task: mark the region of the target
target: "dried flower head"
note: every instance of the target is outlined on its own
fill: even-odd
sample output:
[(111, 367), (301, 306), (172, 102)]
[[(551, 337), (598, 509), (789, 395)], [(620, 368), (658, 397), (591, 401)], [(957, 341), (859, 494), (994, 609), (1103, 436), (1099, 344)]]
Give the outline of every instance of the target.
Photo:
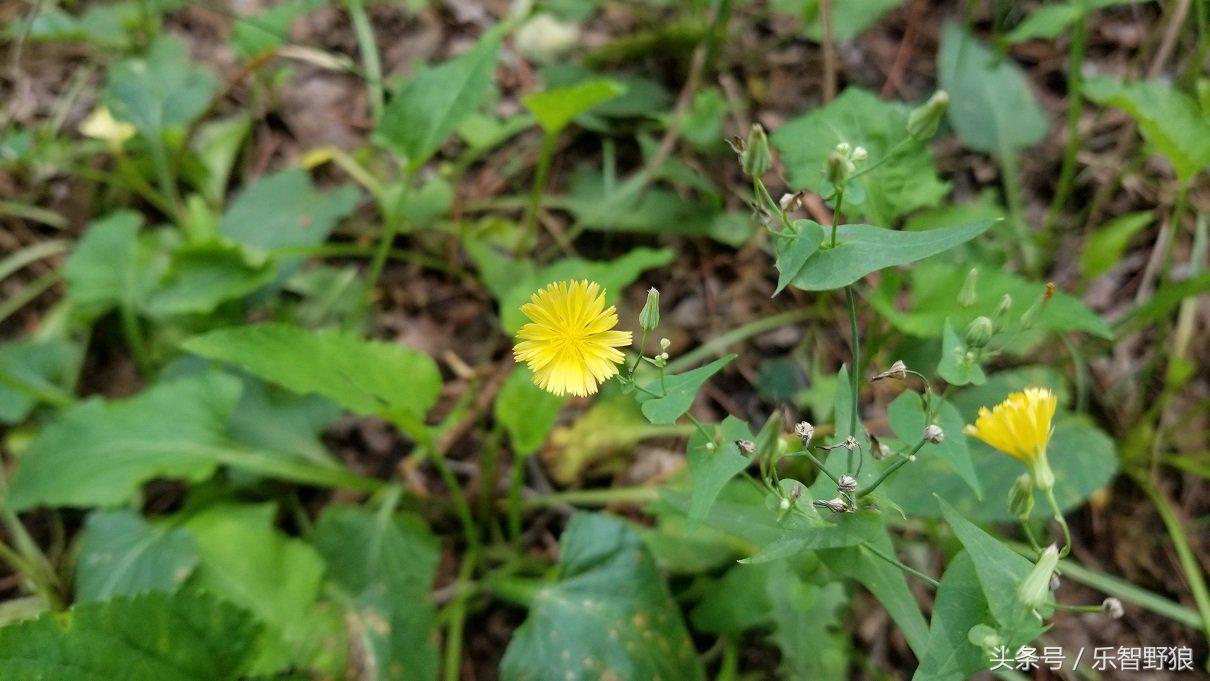
[(795, 435), (802, 440), (804, 448), (808, 446), (814, 434), (814, 426), (805, 420), (796, 424), (794, 428)]
[(842, 475), (839, 480), (838, 491), (845, 493), (851, 493), (857, 490), (858, 482), (854, 477), (848, 475)]
[(928, 442), (936, 444), (943, 442), (944, 438), (944, 432), (937, 424), (930, 424), (924, 429), (923, 438)]
[(876, 381), (889, 378), (897, 380), (902, 380), (906, 379), (907, 373), (907, 368), (904, 362), (900, 360), (896, 360), (887, 370), (873, 376), (871, 380)]

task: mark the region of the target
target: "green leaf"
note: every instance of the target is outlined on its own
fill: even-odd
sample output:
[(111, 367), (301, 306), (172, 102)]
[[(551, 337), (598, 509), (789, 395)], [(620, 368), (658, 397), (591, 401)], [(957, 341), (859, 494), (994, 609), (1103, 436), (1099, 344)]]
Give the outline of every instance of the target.
[(540, 127), (550, 136), (559, 133), (580, 115), (601, 104), (624, 94), (627, 89), (621, 83), (607, 79), (585, 81), (569, 86), (552, 88), (547, 90), (522, 97), (521, 102), (535, 117)]
[(130, 399), (108, 402), (93, 398), (64, 409), (55, 419), (38, 433), (21, 459), (9, 489), (8, 505), (18, 511), (42, 504), (61, 506), (116, 506), (130, 501), (141, 484), (156, 477), (179, 478), (196, 482), (209, 478), (218, 464), (212, 449), (224, 445), (227, 424), (241, 392), (238, 379), (216, 373), (210, 373), (159, 384)]
[(118, 306), (131, 306), (149, 290), (155, 281), (144, 265), (150, 256), (140, 244), (138, 232), (143, 218), (133, 211), (119, 211), (105, 216), (91, 223), (68, 259), (64, 269), (64, 275), (67, 282), (69, 299), (88, 318), (97, 317)]
[(221, 235), (236, 242), (262, 250), (311, 246), (323, 243), (339, 220), (352, 213), (358, 201), (357, 189), (347, 185), (328, 193), (317, 190), (306, 172), (300, 169), (290, 169), (261, 177), (238, 194), (223, 216), (218, 228)]
[(1093, 279), (1105, 273), (1120, 261), (1132, 238), (1155, 220), (1152, 211), (1140, 211), (1119, 216), (1096, 228), (1084, 241), (1080, 254), (1080, 270), (1085, 279)]
[(1148, 145), (1167, 159), (1173, 166), (1179, 179), (1185, 183), (1210, 165), (1210, 118), (1193, 97), (1170, 85), (1153, 80), (1126, 84), (1107, 76), (1087, 80), (1082, 91), (1093, 101), (1123, 110), (1138, 122), (1140, 132)]
[[(977, 498), (982, 498), (982, 488), (969, 454), (966, 436), (962, 433), (965, 423), (962, 416), (953, 405), (934, 394), (932, 399), (935, 406), (936, 422), (942, 429), (945, 435), (941, 443), (926, 443), (918, 453), (918, 460), (909, 465), (924, 464), (928, 459), (939, 458), (946, 462), (947, 466), (965, 482)], [(887, 417), (892, 430), (899, 440), (910, 443), (918, 442), (927, 424), (919, 394), (905, 390), (887, 407)]]
[(707, 442), (701, 433), (696, 431), (690, 436), (687, 449), (688, 466), (692, 483), (690, 504), (688, 514), (691, 526), (704, 519), (715, 499), (729, 481), (736, 475), (747, 468), (752, 460), (740, 452), (736, 444), (736, 440), (751, 440), (753, 436), (748, 423), (729, 415), (716, 429), (717, 433), (712, 441), (713, 449), (707, 449)]
[(507, 293), (500, 299), (501, 323), (508, 334), (513, 335), (527, 322), (520, 310), (521, 306), (529, 301), (532, 294), (553, 282), (586, 279), (600, 284), (606, 296), (606, 305), (611, 305), (617, 300), (623, 288), (635, 280), (646, 270), (666, 265), (675, 258), (674, 250), (668, 249), (637, 248), (611, 261), (590, 261), (578, 258), (571, 258), (557, 261), (514, 283)]
[(817, 223), (810, 221), (798, 221), (794, 224), (797, 231), (790, 233), (783, 232), (775, 241), (776, 259), (776, 267), (779, 272), (778, 280), (774, 295), (780, 293), (801, 271), (808, 258), (818, 251), (824, 240), (824, 228)]
[[(663, 380), (657, 379), (645, 387), (646, 392), (639, 392), (636, 396), (645, 417), (653, 424), (662, 425), (672, 424), (690, 409), (700, 387), (712, 376), (733, 360), (737, 355), (731, 354), (716, 360), (709, 364), (681, 374), (667, 374)], [(649, 393), (655, 393), (661, 397), (656, 397)]]
[(118, 63), (110, 69), (105, 95), (106, 101), (114, 117), (119, 120), (129, 122), (145, 136), (158, 141), (166, 131), (182, 131), (206, 110), (217, 87), (217, 79), (210, 71), (192, 65), (185, 45), (180, 39), (167, 35), (162, 35), (153, 41), (145, 57), (129, 58)]
[[(834, 432), (829, 442), (834, 445), (842, 442), (851, 435), (857, 440), (858, 450), (854, 452), (855, 466), (857, 470), (854, 475), (862, 486), (872, 482), (879, 474), (877, 465), (872, 456), (872, 445), (859, 413), (857, 420), (857, 432), (851, 432), (853, 410), (857, 408), (854, 404), (848, 365), (842, 365), (834, 380), (836, 388), (832, 396)], [(848, 472), (848, 451), (842, 447), (826, 452), (816, 449), (825, 468), (835, 479)], [(815, 499), (833, 499), (837, 492), (836, 484), (827, 475), (819, 475), (809, 489)]]
[(366, 340), (346, 332), (335, 330), (310, 331), (282, 324), (263, 324), (222, 329), (189, 339), (182, 344), (183, 349), (200, 356), (232, 363), (268, 381), (279, 384), (299, 394), (320, 394), (359, 414), (374, 415), (394, 413), (421, 420), (435, 403), (441, 388), (441, 378), (435, 362), (425, 354), (405, 346)]
[[(910, 108), (902, 104), (885, 102), (870, 92), (850, 86), (833, 101), (783, 125), (772, 135), (771, 140), (784, 162), (789, 182), (794, 189), (809, 189), (817, 193), (830, 194), (832, 189), (826, 178), (826, 159), (840, 141), (865, 148), (869, 154), (869, 167), (885, 158), (908, 138), (906, 127)], [(888, 224), (917, 209), (936, 205), (948, 193), (948, 185), (939, 178), (928, 145), (908, 141), (883, 163), (853, 180), (845, 200), (845, 215), (862, 214), (875, 223)]]
[(275, 269), (272, 262), (252, 254), (237, 244), (218, 242), (183, 245), (174, 251), (165, 277), (150, 295), (146, 303), (148, 313), (155, 316), (198, 314), (209, 314), (224, 302), (246, 296), (271, 281), (275, 275)]
[(364, 508), (329, 504), (318, 519), (311, 541), (328, 565), (328, 582), (340, 590), (340, 599), (348, 611), (346, 621), (360, 655), (361, 679), (372, 681), (391, 679), (436, 679), (438, 670), (438, 650), (435, 639), (436, 611), (429, 594), (440, 558), (438, 543), (419, 517), (382, 512), (372, 513)]
[(198, 562), (197, 548), (189, 532), (165, 523), (149, 523), (136, 513), (124, 510), (109, 512), (98, 511), (90, 514), (80, 539), (75, 565), (75, 595), (77, 602), (100, 601), (119, 596), (130, 596), (146, 591), (173, 592), (189, 578)]
[(46, 679), (121, 679), (128, 681), (235, 681), (243, 677), (259, 629), (246, 612), (206, 594), (190, 593), (165, 594), (153, 592), (133, 597), (78, 605), (67, 613), (48, 613), (38, 618), (0, 629), (0, 676), (9, 681), (36, 681)]
[(303, 396), (269, 385), (251, 376), (244, 378), (241, 398), (232, 416), (229, 433), (233, 440), (258, 450), (327, 466), (338, 466), (319, 437), (341, 413), (339, 405), (323, 397), (312, 395)]
[[(841, 225), (837, 227), (837, 246), (830, 247), (830, 227), (826, 229), (825, 245), (808, 259), (791, 283), (794, 287), (808, 291), (836, 289), (852, 284), (866, 275), (885, 268), (914, 262), (948, 250), (980, 235), (998, 221), (986, 220), (965, 225), (918, 232), (897, 231), (864, 224)], [(803, 223), (818, 224), (808, 220), (798, 220), (799, 230), (808, 228)]]
[[(1047, 290), (1044, 282), (1033, 282), (997, 268), (979, 266), (975, 301), (967, 308), (958, 303), (958, 294), (970, 269), (946, 263), (920, 263), (906, 274), (906, 285), (888, 276), (868, 300), (875, 309), (901, 331), (922, 338), (941, 337), (947, 317), (958, 328), (963, 328), (978, 315), (992, 316), (1006, 293), (1013, 299), (1013, 313), (1009, 320), (1016, 319)], [(1105, 339), (1113, 339), (1113, 332), (1101, 318), (1077, 298), (1061, 290), (1056, 290), (1051, 299), (1033, 321), (1033, 329), (1043, 331), (1083, 331)], [(1018, 336), (1019, 327), (1013, 326), (997, 342), (1013, 340), (1007, 347), (1007, 351), (1027, 351), (1033, 346), (1026, 341), (1029, 332)]]
[(962, 551), (951, 559), (942, 578), (934, 600), (928, 642), (913, 678), (914, 681), (964, 681), (987, 669), (988, 665), (981, 650), (969, 641), (968, 632), (974, 626), (988, 622), (990, 617), (970, 552)]
[(948, 383), (955, 386), (971, 384), (981, 385), (987, 380), (981, 365), (970, 353), (970, 349), (954, 330), (951, 322), (947, 317), (943, 328), (941, 357), (937, 367), (937, 374)]
[(406, 159), (409, 168), (414, 170), (421, 167), (470, 114), (475, 112), (492, 92), (494, 70), (498, 60), (503, 30), (495, 29), (484, 35), (472, 49), (463, 55), (422, 71), (390, 99), (375, 132), (375, 138), (392, 151)]
[[(741, 560), (740, 563), (754, 565), (776, 561), (795, 556), (807, 551), (855, 546), (878, 538), (882, 533), (884, 527), (881, 517), (875, 513), (863, 511), (852, 514), (836, 515), (825, 520), (811, 507), (811, 520), (804, 519), (776, 540), (762, 547), (757, 554)], [(811, 500), (808, 494), (798, 501), (800, 508), (809, 506)]]
[(514, 452), (519, 455), (532, 454), (540, 448), (554, 426), (560, 412), (567, 402), (568, 398), (555, 396), (532, 384), (533, 373), (524, 367), (520, 366), (513, 370), (500, 390), (493, 407), (495, 417), (509, 435)]
[(276, 510), (273, 504), (245, 505), (222, 504), (209, 507), (188, 517), (182, 525), (195, 536), (200, 562), (189, 584), (218, 595), (249, 610), (266, 626), (253, 671), (257, 673), (273, 673), (293, 663), (306, 664), (322, 652), (310, 647), (319, 615), (316, 605), (324, 570), (323, 560), (313, 548), (300, 540), (287, 537), (272, 527)]
[(253, 127), (251, 113), (238, 113), (223, 119), (210, 120), (200, 125), (191, 145), (199, 164), (197, 172), (185, 174), (187, 168), (182, 168), (182, 173), (202, 194), (210, 204), (221, 205), (226, 194), (232, 171), (244, 142)]
[(958, 135), (967, 147), (1004, 158), (1041, 141), (1046, 135), (1049, 125), (1045, 115), (1030, 89), (1027, 78), (1019, 66), (1010, 60), (996, 55), (967, 34), (958, 24), (948, 23), (943, 30), (938, 59), (939, 84), (950, 96), (949, 119)]
[(0, 345), (0, 423), (17, 424), (24, 420), (40, 401), (54, 404), (70, 401), (71, 395), (60, 385), (73, 383), (73, 377), (67, 375), (76, 365), (79, 352), (71, 343), (63, 339), (56, 338), (45, 340), (24, 340)]
[(766, 585), (787, 562), (752, 565), (739, 564), (731, 566), (717, 582), (713, 584), (690, 614), (690, 620), (695, 631), (707, 633), (737, 636), (749, 630), (769, 624), (773, 602), (766, 590)]
[(849, 599), (843, 584), (836, 582), (820, 585), (807, 582), (797, 576), (787, 562), (779, 563), (765, 588), (770, 600), (773, 625), (772, 639), (783, 655), (779, 669), (783, 679), (810, 679), (814, 681), (843, 681), (849, 678), (848, 635), (844, 628), (843, 610)]
[[(889, 10), (902, 4), (904, 0), (846, 0), (845, 2), (831, 3), (830, 21), (833, 40), (840, 41), (849, 41), (858, 36), (884, 16)], [(774, 6), (783, 11), (798, 13), (805, 24), (805, 34), (816, 43), (823, 43), (824, 30), (819, 0), (776, 0)]]
[(1043, 5), (1033, 12), (1004, 37), (1009, 44), (1015, 44), (1037, 39), (1053, 40), (1059, 37), (1073, 21), (1077, 19), (1080, 13), (1078, 7), (1073, 3), (1057, 3)]
[(296, 20), (322, 5), (319, 0), (288, 0), (280, 4), (272, 5), (248, 18), (237, 19), (232, 27), (230, 42), (235, 54), (243, 59), (250, 59), (274, 51), (283, 44), (285, 38), (289, 36), (291, 27)]
[(527, 621), (515, 631), (501, 663), (501, 678), (506, 681), (541, 678), (598, 679), (611, 676), (621, 679), (677, 679), (690, 681), (706, 678), (675, 601), (637, 535), (626, 523), (603, 514), (574, 514), (562, 538), (561, 580), (539, 589), (533, 597)]
[(991, 614), (1000, 625), (1004, 634), (1014, 642), (1018, 644), (1031, 640), (1043, 630), (1028, 606), (1022, 602), (1018, 594), (1019, 587), (1033, 567), (1032, 563), (967, 520), (943, 499), (939, 495), (937, 499), (944, 518), (951, 527), (969, 554)]

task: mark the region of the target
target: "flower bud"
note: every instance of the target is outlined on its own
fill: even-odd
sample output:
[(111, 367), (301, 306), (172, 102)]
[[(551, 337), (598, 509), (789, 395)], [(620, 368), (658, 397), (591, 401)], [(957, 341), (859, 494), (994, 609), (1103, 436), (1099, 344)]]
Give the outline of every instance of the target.
[(873, 376), (870, 381), (876, 381), (889, 378), (897, 380), (902, 380), (906, 379), (907, 373), (907, 368), (904, 362), (900, 360), (896, 360), (887, 370)]
[(906, 129), (909, 136), (918, 141), (926, 141), (931, 139), (935, 134), (945, 113), (949, 103), (949, 95), (943, 90), (938, 90), (926, 102), (909, 113)]
[(834, 185), (839, 185), (844, 181), (848, 174), (847, 169), (849, 162), (837, 150), (829, 153), (826, 159), (826, 165), (825, 172), (828, 182)]
[(795, 435), (802, 440), (804, 448), (808, 447), (812, 438), (813, 438), (814, 430), (813, 425), (806, 421), (802, 421), (795, 425), (794, 430)]
[(838, 491), (848, 494), (856, 491), (859, 482), (853, 477), (849, 475), (842, 475), (839, 480)]
[(1018, 596), (1022, 603), (1036, 611), (1044, 605), (1050, 593), (1050, 581), (1059, 559), (1059, 551), (1056, 545), (1050, 544), (1043, 552), (1031, 571), (1022, 582), (1018, 589)]
[(784, 511), (788, 511), (792, 503), (790, 499), (786, 498), (781, 498), (778, 504), (779, 510)]
[(741, 167), (744, 173), (750, 177), (758, 178), (764, 175), (771, 168), (772, 160), (767, 137), (763, 127), (758, 123), (754, 123), (750, 130), (745, 149), (741, 156)]
[(661, 338), (659, 342), (660, 347), (662, 351), (666, 352), (671, 345), (671, 341), (667, 338)]
[(1055, 288), (1054, 282), (1048, 282), (1045, 290), (1041, 296), (1028, 308), (1021, 318), (1021, 323), (1023, 328), (1028, 329), (1036, 322), (1038, 317), (1042, 312), (1053, 295)]
[(965, 278), (962, 287), (958, 296), (958, 302), (964, 308), (968, 308), (975, 304), (977, 300), (977, 293), (976, 289), (978, 273), (978, 268), (971, 268)]
[(856, 163), (862, 162), (868, 159), (868, 150), (861, 146), (856, 146), (853, 150), (850, 156), (850, 160)]
[(658, 327), (659, 321), (659, 291), (653, 287), (648, 290), (645, 304), (639, 314), (638, 320), (640, 327), (646, 331), (653, 331)]
[(1103, 610), (1113, 619), (1120, 619), (1124, 614), (1124, 609), (1120, 600), (1116, 598), (1111, 597), (1105, 599), (1102, 604)]
[(999, 632), (989, 626), (983, 624), (979, 624), (972, 627), (968, 632), (968, 641), (983, 651), (985, 655), (990, 658), (993, 652), (998, 648), (1005, 645), (1005, 641)]
[(993, 320), (994, 327), (998, 329), (1002, 328), (1005, 320), (1013, 305), (1013, 299), (1011, 295), (1006, 293), (1002, 297), (995, 313)]
[(983, 348), (989, 343), (994, 332), (993, 322), (987, 316), (978, 316), (967, 327), (965, 334), (965, 341), (968, 347), (976, 349)]
[(944, 432), (937, 424), (929, 424), (924, 430), (923, 435), (923, 439), (928, 442), (935, 444), (943, 443), (944, 437)]
[(1010, 489), (1008, 499), (1008, 506), (1011, 513), (1016, 517), (1024, 521), (1029, 517), (1034, 505), (1032, 485), (1028, 474), (1021, 474)]

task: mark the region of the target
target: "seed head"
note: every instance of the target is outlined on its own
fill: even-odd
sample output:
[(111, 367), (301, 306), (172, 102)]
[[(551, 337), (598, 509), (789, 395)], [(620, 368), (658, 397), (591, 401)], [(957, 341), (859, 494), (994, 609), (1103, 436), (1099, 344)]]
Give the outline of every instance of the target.
[(928, 442), (936, 444), (943, 442), (944, 438), (944, 432), (937, 424), (929, 424), (924, 430), (923, 438)]

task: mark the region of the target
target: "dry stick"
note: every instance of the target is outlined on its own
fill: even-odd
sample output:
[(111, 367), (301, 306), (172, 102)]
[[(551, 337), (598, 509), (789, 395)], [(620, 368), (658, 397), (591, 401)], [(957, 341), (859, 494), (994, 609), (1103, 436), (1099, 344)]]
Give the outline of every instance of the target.
[(835, 98), (837, 87), (837, 79), (836, 58), (834, 49), (831, 16), (830, 0), (819, 0), (819, 9), (823, 32), (824, 79), (823, 90), (824, 102), (830, 102)]
[(900, 82), (907, 67), (914, 48), (918, 24), (924, 11), (925, 0), (914, 0), (909, 11), (906, 27), (894, 60), (881, 92), (882, 98), (889, 98), (893, 91), (900, 90)]

